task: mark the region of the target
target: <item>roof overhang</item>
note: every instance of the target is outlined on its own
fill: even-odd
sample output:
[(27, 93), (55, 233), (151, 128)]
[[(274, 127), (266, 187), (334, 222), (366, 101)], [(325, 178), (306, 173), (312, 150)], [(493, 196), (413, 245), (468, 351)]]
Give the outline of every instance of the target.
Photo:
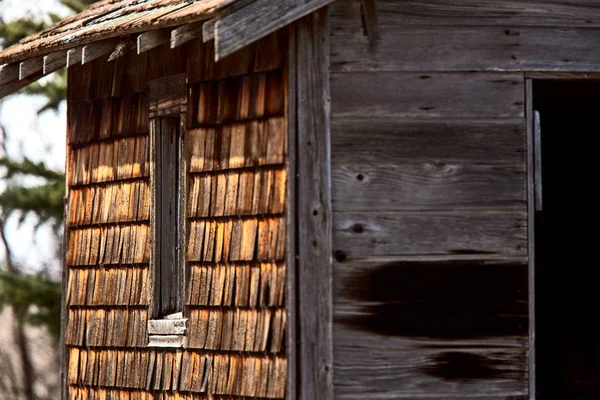
[(61, 68), (87, 62), (103, 56), (112, 61), (130, 51), (135, 51), (139, 54), (168, 42), (172, 49), (201, 36), (205, 42), (215, 40), (215, 60), (220, 59), (293, 22), (332, 2), (332, 0), (105, 0), (95, 4), (85, 11), (62, 21), (49, 29), (26, 38), (19, 43), (0, 52), (0, 99)]

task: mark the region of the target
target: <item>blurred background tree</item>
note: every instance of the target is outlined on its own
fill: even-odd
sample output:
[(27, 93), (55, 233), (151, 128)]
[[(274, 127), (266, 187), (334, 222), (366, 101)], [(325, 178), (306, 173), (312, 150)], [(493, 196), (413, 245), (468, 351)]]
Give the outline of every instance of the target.
[[(11, 134), (0, 124), (0, 178), (3, 182), (0, 198), (0, 243), (4, 248), (5, 257), (0, 262), (0, 313), (4, 308), (12, 310), (14, 324), (12, 332), (19, 360), (19, 371), (14, 371), (14, 366), (6, 361), (0, 347), (0, 399), (9, 398), (33, 400), (44, 398), (57, 399), (59, 387), (39, 389), (41, 377), (37, 376), (32, 358), (32, 350), (26, 330), (28, 326), (41, 326), (52, 336), (57, 360), (60, 329), (60, 283), (56, 276), (52, 277), (44, 271), (37, 271), (15, 261), (7, 236), (7, 219), (16, 215), (21, 223), (30, 215), (37, 219), (35, 230), (44, 224), (52, 226), (57, 242), (61, 242), (64, 210), (65, 180), (63, 172), (51, 169), (42, 162), (35, 162), (24, 156), (17, 158), (10, 157), (6, 147), (7, 137)], [(61, 19), (58, 15), (51, 13), (44, 16), (29, 16), (6, 22), (0, 17), (0, 48), (5, 48), (30, 35), (45, 29)], [(43, 80), (26, 87), (21, 93), (44, 96), (44, 105), (37, 111), (38, 115), (47, 112), (58, 112), (60, 104), (66, 98), (66, 72), (64, 69)], [(74, 14), (84, 10), (95, 0), (57, 0)], [(1, 393), (4, 384), (9, 393)], [(58, 375), (58, 369), (49, 372)], [(16, 379), (21, 382), (10, 382)]]

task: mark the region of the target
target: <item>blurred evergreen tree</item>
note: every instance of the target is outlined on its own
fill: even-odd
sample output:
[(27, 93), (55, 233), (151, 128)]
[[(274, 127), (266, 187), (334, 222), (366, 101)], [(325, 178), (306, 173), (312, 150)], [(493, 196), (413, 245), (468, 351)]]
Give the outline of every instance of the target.
[[(58, 340), (60, 332), (60, 282), (55, 282), (40, 274), (31, 275), (14, 263), (4, 235), (5, 220), (16, 212), (21, 220), (31, 213), (38, 218), (38, 226), (45, 223), (51, 224), (59, 239), (64, 213), (65, 178), (62, 172), (49, 169), (42, 163), (36, 163), (26, 158), (17, 160), (4, 153), (0, 158), (0, 179), (4, 179), (5, 187), (0, 194), (0, 235), (6, 248), (6, 258), (0, 265), (0, 311), (5, 306), (11, 306), (20, 324), (29, 323), (46, 326), (49, 332)], [(57, 15), (49, 14), (50, 25), (44, 20), (35, 20), (29, 17), (5, 23), (0, 19), (0, 48), (5, 48), (28, 36), (47, 28), (60, 19)], [(35, 83), (22, 90), (23, 93), (42, 95), (47, 101), (37, 114), (50, 110), (58, 111), (59, 104), (66, 98), (66, 71), (61, 70), (42, 83)], [(94, 2), (93, 0), (59, 0), (74, 13), (81, 12)], [(8, 134), (0, 125), (0, 143)], [(34, 185), (25, 184), (31, 180), (38, 182)]]

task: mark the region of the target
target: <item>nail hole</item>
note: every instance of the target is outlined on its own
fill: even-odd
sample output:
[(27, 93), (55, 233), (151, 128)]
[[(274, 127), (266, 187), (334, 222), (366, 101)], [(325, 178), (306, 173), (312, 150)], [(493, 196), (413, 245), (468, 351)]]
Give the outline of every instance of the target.
[(318, 215), (318, 211), (317, 210), (313, 210), (312, 214), (313, 216), (317, 216)]
[(357, 180), (359, 181), (363, 181), (364, 179), (364, 175), (362, 174), (358, 174), (356, 177)]
[(346, 257), (345, 253), (342, 251), (337, 250), (336, 252), (335, 250), (334, 256), (336, 260), (336, 261), (341, 262), (345, 261)]
[(356, 233), (360, 233), (364, 232), (364, 226), (360, 224), (355, 224), (353, 227), (353, 231)]

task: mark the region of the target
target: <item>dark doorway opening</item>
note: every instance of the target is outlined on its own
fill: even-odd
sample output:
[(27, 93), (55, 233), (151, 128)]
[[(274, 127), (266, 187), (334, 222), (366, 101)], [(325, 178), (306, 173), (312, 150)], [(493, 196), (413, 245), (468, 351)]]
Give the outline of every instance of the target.
[(596, 139), (600, 134), (600, 81), (533, 81), (533, 109), (539, 112), (541, 124), (542, 196), (542, 209), (535, 212), (535, 316), (537, 400), (563, 399), (574, 400), (600, 400), (600, 281), (600, 266), (597, 249), (600, 244), (597, 224), (600, 201), (598, 194), (598, 162), (600, 155)]

